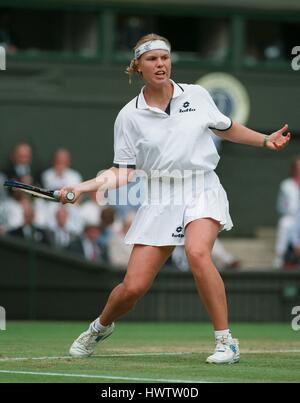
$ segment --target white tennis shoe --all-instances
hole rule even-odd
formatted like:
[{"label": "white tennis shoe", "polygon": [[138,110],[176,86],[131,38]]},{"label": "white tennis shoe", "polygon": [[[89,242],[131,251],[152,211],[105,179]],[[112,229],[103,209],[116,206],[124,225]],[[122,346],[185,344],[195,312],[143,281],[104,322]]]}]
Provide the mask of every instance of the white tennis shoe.
[{"label": "white tennis shoe", "polygon": [[226,337],[222,337],[222,338],[216,341],[216,345],[215,352],[207,358],[206,363],[222,364],[231,364],[239,362],[240,357],[239,346],[238,340]]},{"label": "white tennis shoe", "polygon": [[102,341],[111,335],[114,329],[114,322],[103,331],[97,332],[94,328],[91,323],[88,330],[82,333],[73,343],[70,348],[69,352],[71,356],[76,357],[85,357],[89,356],[93,353],[98,342]]}]

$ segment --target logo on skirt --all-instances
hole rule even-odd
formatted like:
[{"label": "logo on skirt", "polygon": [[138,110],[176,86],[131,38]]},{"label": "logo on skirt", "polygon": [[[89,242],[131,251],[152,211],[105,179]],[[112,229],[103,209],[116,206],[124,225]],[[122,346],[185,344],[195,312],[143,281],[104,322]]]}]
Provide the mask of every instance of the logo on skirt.
[{"label": "logo on skirt", "polygon": [[180,232],[184,231],[183,230],[183,227],[182,226],[178,226],[176,229],[176,233],[177,231],[176,235],[175,233],[172,233],[172,237],[179,238],[183,238],[184,236],[184,234]]}]

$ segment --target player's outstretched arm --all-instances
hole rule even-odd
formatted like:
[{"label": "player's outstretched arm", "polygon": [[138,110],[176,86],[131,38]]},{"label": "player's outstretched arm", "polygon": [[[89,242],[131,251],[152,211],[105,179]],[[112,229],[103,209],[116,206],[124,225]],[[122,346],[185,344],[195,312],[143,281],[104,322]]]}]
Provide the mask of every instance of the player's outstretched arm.
[{"label": "player's outstretched arm", "polygon": [[215,129],[213,130],[215,134],[224,139],[233,142],[248,145],[259,147],[266,147],[274,151],[278,151],[284,148],[288,143],[292,135],[288,132],[288,125],[286,124],[280,129],[269,135],[264,134],[250,129],[234,121],[231,128],[225,131],[219,131]]},{"label": "player's outstretched arm", "polygon": [[[60,189],[60,200],[63,204],[68,203],[75,203],[83,193],[92,192],[97,192],[99,191],[103,193],[107,190],[114,189],[127,184],[133,175],[135,170],[131,168],[122,167],[118,168],[116,167],[112,167],[104,171],[95,178],[81,183],[75,186],[67,186]],[[74,192],[75,198],[70,202],[67,198],[67,194],[70,192]]]}]

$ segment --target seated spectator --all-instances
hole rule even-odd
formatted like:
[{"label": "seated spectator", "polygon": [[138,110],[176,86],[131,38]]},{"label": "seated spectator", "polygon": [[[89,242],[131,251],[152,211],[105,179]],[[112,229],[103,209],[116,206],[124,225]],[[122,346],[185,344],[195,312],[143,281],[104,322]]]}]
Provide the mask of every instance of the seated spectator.
[{"label": "seated spectator", "polygon": [[299,208],[300,192],[300,157],[296,157],[292,163],[290,177],[282,181],[280,184],[277,200],[277,210],[280,216],[277,227],[277,233],[275,247],[275,257],[273,263],[273,268],[281,268],[283,264],[285,254],[287,250],[291,228],[293,227],[296,215]]},{"label": "seated spectator", "polygon": [[60,249],[67,248],[75,237],[75,235],[72,229],[72,224],[70,223],[68,209],[62,206],[58,206],[60,207],[56,210],[55,219],[51,223],[49,227],[52,232],[52,242],[55,247]]},{"label": "seated spectator", "polygon": [[100,228],[96,223],[90,222],[85,222],[84,233],[79,237],[72,241],[68,247],[67,250],[75,254],[88,260],[96,263],[100,263],[105,261],[105,257],[103,251],[99,245],[97,241],[100,233]]},{"label": "seated spectator", "polygon": [[3,46],[6,50],[7,54],[12,54],[16,52],[17,48],[13,42],[11,31],[12,27],[12,23],[11,21],[9,12],[2,8],[1,10],[0,17],[0,46]]},{"label": "seated spectator", "polygon": [[4,172],[8,179],[14,179],[20,181],[26,181],[26,183],[36,183],[36,178],[33,172],[32,165],[32,150],[31,146],[27,143],[18,143],[14,148],[11,154],[10,159],[10,164]]},{"label": "seated spectator", "polygon": [[52,203],[44,199],[40,198],[33,198],[33,203],[35,214],[35,224],[39,227],[47,230],[48,229],[49,217],[50,206]]},{"label": "seated spectator", "polygon": [[80,206],[80,213],[84,221],[88,221],[97,222],[99,226],[100,224],[100,219],[101,213],[104,208],[104,207],[100,205],[97,201],[97,193],[95,192],[90,192],[89,195],[89,199],[83,202]]},{"label": "seated spectator", "polygon": [[[35,198],[20,192],[16,191],[9,191],[10,197],[7,198],[5,204],[4,202],[4,207],[7,211],[7,218],[8,228],[12,229],[17,226],[23,225],[23,216],[22,207],[20,203],[23,199],[31,199],[32,201],[35,214],[34,215],[34,223],[37,227],[41,228],[46,229],[49,216],[48,212],[48,208],[49,202],[43,199],[39,198]],[[18,179],[23,183],[31,185],[33,184],[31,176],[22,176]]]},{"label": "seated spectator", "polygon": [[65,149],[60,149],[55,152],[53,160],[53,166],[42,173],[41,178],[42,184],[44,188],[51,189],[60,189],[65,186],[75,185],[82,182],[82,177],[80,173],[70,168],[71,163],[71,159],[70,152]]},{"label": "seated spectator", "polygon": [[[81,209],[80,211],[81,206],[77,204],[73,205],[72,204],[68,204],[64,206],[64,207],[68,214],[67,221],[67,227],[69,232],[76,236],[80,236],[84,230],[84,226],[85,222],[81,214]],[[48,211],[47,226],[51,231],[53,228],[53,226],[57,219],[56,216],[57,212],[61,207],[60,203],[55,203],[47,202],[48,206]]]},{"label": "seated spectator", "polygon": [[31,198],[24,193],[13,191],[5,201],[1,203],[3,214],[4,221],[2,225],[6,231],[10,231],[23,226],[24,222],[24,217],[23,208],[22,204],[23,200],[27,200]]},{"label": "seated spectator", "polygon": [[216,266],[219,270],[230,269],[239,269],[241,264],[239,260],[226,249],[220,239],[216,238],[212,251],[212,256],[214,263],[215,261]]},{"label": "seated spectator", "polygon": [[34,212],[32,204],[29,199],[23,199],[21,205],[22,203],[24,221],[23,225],[15,229],[8,232],[8,234],[14,236],[25,239],[45,244],[49,244],[49,238],[47,232],[39,228],[34,225]]},{"label": "seated spectator", "polygon": [[119,267],[126,268],[129,260],[133,245],[125,244],[124,240],[125,236],[129,229],[133,221],[135,214],[134,212],[130,212],[122,221],[122,225],[119,229],[115,229],[112,234],[108,241],[108,257],[109,263],[113,266]]},{"label": "seated spectator", "polygon": [[108,246],[109,240],[113,233],[113,225],[117,225],[115,222],[116,212],[114,208],[110,206],[108,206],[103,209],[101,213],[100,220],[100,232],[97,241],[103,252],[105,257],[105,260],[108,261],[108,254],[107,256]]},{"label": "seated spectator", "polygon": [[282,267],[283,269],[288,270],[300,267],[300,207],[297,213],[293,224],[290,229],[288,239],[288,245],[284,255],[284,261]]},{"label": "seated spectator", "polygon": [[4,231],[9,231],[17,228],[18,227],[23,226],[24,222],[23,206],[22,204],[24,200],[31,200],[32,202],[34,213],[34,225],[39,228],[47,230],[47,226],[49,218],[49,210],[48,206],[50,203],[42,199],[38,198],[33,198],[27,194],[17,191],[11,191],[8,196],[4,201],[0,203],[0,225]]}]

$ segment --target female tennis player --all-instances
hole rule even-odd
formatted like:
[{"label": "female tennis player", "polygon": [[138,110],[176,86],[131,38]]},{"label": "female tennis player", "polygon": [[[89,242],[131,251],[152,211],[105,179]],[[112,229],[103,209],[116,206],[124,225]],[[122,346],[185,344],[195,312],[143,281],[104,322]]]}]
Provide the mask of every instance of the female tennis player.
[{"label": "female tennis player", "polygon": [[[259,147],[266,147],[271,150],[281,150],[289,143],[290,135],[287,125],[270,135],[261,134],[232,121],[219,111],[207,91],[199,85],[178,84],[171,80],[171,46],[167,39],[155,34],[150,34],[141,38],[134,48],[134,56],[127,71],[130,76],[137,74],[141,76],[145,84],[140,93],[121,110],[115,122],[114,165],[96,178],[74,186],[61,189],[62,203],[67,203],[67,192],[75,192],[76,200],[83,192],[111,189],[127,183],[136,170],[143,171],[147,176],[146,183],[151,190],[139,209],[134,221],[125,238],[125,243],[134,244],[124,281],[113,289],[101,314],[71,345],[70,354],[77,357],[90,356],[93,352],[97,342],[106,338],[113,332],[115,321],[134,307],[137,301],[148,291],[160,268],[167,259],[176,245],[184,245],[196,286],[213,324],[215,332],[216,350],[207,359],[207,363],[233,363],[239,361],[238,340],[233,338],[229,329],[226,296],[223,282],[211,258],[211,249],[220,230],[230,230],[232,226],[226,194],[214,170],[220,160],[211,136],[212,131],[223,139],[242,144]],[[177,202],[179,190],[183,196],[181,203]],[[161,182],[162,194],[154,185]],[[189,186],[182,186],[183,182]]]}]

